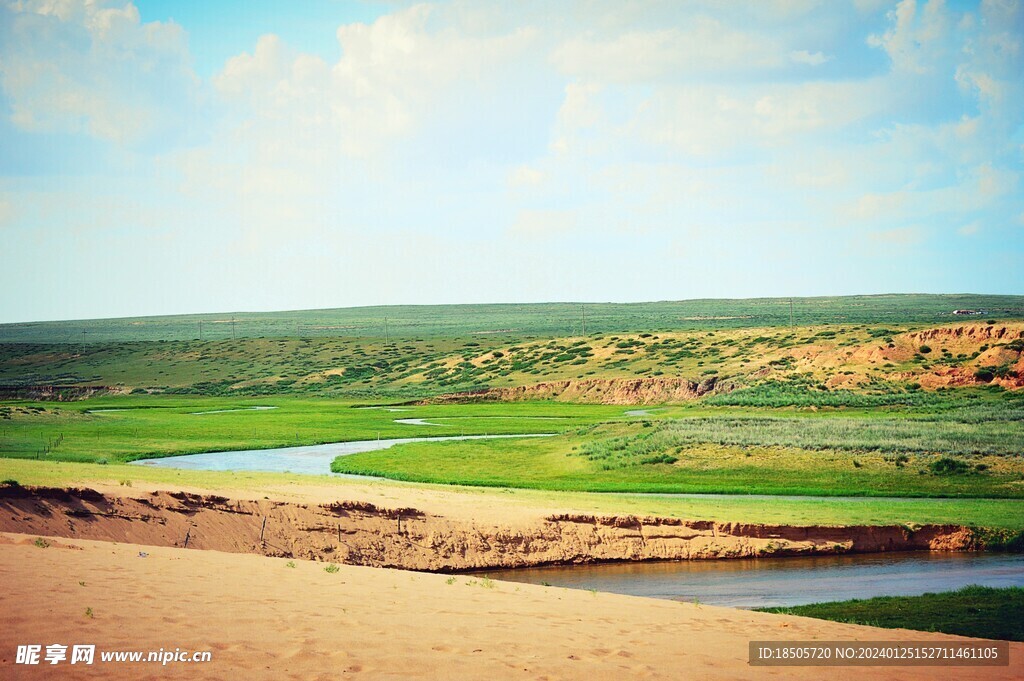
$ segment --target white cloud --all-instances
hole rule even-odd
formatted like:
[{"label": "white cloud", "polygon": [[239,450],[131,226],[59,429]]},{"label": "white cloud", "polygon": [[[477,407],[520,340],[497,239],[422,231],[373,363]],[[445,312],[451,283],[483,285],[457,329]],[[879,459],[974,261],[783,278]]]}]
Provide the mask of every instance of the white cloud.
[{"label": "white cloud", "polygon": [[781,43],[770,36],[731,27],[713,17],[695,17],[686,27],[644,31],[631,31],[607,37],[589,35],[568,39],[552,53],[552,61],[560,71],[571,77],[597,82],[632,83],[648,81],[675,80],[699,73],[702,77],[733,71],[745,71],[779,67],[785,63],[785,52]]},{"label": "white cloud", "polygon": [[[555,282],[593,280],[591,291],[609,291],[598,269],[628,260],[656,297],[676,271],[715,273],[714,253],[735,260],[735,270],[753,274],[788,236],[792,270],[810,266],[808,254],[839,244],[859,244],[857,258],[876,258],[892,244],[926,249],[944,238],[963,250],[990,244],[1007,225],[1024,221],[1019,193],[1024,85],[1019,5],[985,1],[978,10],[905,0],[886,17],[876,0],[858,0],[857,6],[782,0],[741,6],[712,1],[583,3],[572,13],[548,5],[452,3],[390,9],[374,22],[337,27],[339,58],[307,55],[277,35],[261,36],[203,83],[192,74],[184,32],[172,24],[142,23],[132,5],[54,0],[0,9],[0,81],[19,130],[73,132],[113,143],[93,148],[117,148],[145,177],[138,191],[90,177],[73,192],[50,179],[32,195],[9,191],[0,198],[0,223],[35,226],[29,212],[46,224],[32,233],[111,238],[104,217],[138,229],[137,242],[168,233],[192,244],[193,273],[229,264],[233,291],[247,266],[252,284],[318,269],[316,283],[293,282],[289,290],[354,291],[385,260],[421,278],[416,285],[389,284],[388,295],[426,300],[479,274],[473,295],[510,298],[489,287],[498,275],[508,292],[535,280]],[[589,256],[577,271],[565,266],[569,243]],[[202,131],[202,144],[182,144],[178,130],[191,127]],[[280,306],[367,302],[363,299],[308,299]],[[208,97],[213,116],[190,118]],[[108,196],[89,197],[90,185],[110,188]],[[537,297],[566,295],[539,285]],[[277,302],[271,285],[253,288]],[[539,276],[516,278],[516,266]],[[865,261],[850,257],[849,273]],[[978,225],[970,240],[956,238]]]},{"label": "white cloud", "polygon": [[950,17],[946,11],[944,0],[927,0],[919,10],[916,0],[901,0],[889,14],[891,25],[885,34],[869,36],[869,44],[884,49],[897,70],[922,74],[932,70],[942,61],[938,58],[949,49],[948,35],[951,27]]},{"label": "white cloud", "polygon": [[923,241],[924,237],[924,233],[922,229],[916,226],[908,226],[872,232],[868,235],[870,240],[887,246],[901,246],[905,247],[917,244]]},{"label": "white cloud", "polygon": [[964,225],[957,230],[957,233],[962,236],[972,236],[978,233],[981,227],[979,222],[975,221]]},{"label": "white cloud", "polygon": [[833,58],[819,51],[813,53],[806,50],[791,51],[789,57],[793,62],[813,66],[818,66],[831,60]]},{"label": "white cloud", "polygon": [[13,223],[15,216],[14,204],[8,199],[0,198],[0,226],[5,227]]},{"label": "white cloud", "polygon": [[98,2],[17,2],[0,8],[0,83],[10,102],[12,123],[27,131],[83,132],[94,137],[130,145],[184,136],[199,104],[199,83],[190,66],[185,34],[178,24],[154,22],[142,24],[135,5]]},{"label": "white cloud", "polygon": [[568,234],[576,229],[578,222],[576,213],[571,210],[526,210],[520,210],[508,233],[513,239],[548,239]]},{"label": "white cloud", "polygon": [[485,38],[465,34],[454,28],[432,29],[429,21],[433,10],[428,5],[417,5],[382,17],[372,24],[341,25],[336,32],[343,53],[339,61],[329,65],[314,57],[292,54],[275,35],[261,37],[253,53],[232,58],[214,80],[219,92],[231,101],[246,104],[257,123],[313,126],[321,144],[347,155],[366,157],[382,150],[380,146],[421,131],[426,119],[447,115],[458,101],[468,103],[492,96],[499,83],[491,80],[523,58],[533,41],[536,32],[524,27],[505,35]]},{"label": "white cloud", "polygon": [[541,185],[545,178],[545,173],[537,169],[527,166],[518,166],[511,171],[509,178],[509,185],[514,188],[525,187],[535,187]]}]

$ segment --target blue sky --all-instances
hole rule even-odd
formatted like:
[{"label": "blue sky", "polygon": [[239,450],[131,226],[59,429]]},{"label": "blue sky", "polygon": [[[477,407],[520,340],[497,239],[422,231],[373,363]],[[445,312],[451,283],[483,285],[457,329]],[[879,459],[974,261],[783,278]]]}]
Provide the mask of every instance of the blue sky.
[{"label": "blue sky", "polygon": [[1024,6],[1010,0],[974,2],[768,0],[754,3],[627,1],[385,3],[340,1],[209,3],[55,0],[0,0],[0,321],[386,304],[576,300],[615,301],[901,292],[1024,292]]}]

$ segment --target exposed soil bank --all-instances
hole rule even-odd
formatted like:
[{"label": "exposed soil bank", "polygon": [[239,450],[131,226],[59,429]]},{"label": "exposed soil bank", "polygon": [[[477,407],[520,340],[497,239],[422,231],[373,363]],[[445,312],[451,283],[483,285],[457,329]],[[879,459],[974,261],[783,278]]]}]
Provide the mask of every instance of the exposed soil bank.
[{"label": "exposed soil bank", "polygon": [[83,400],[91,397],[105,395],[119,395],[128,394],[130,388],[107,386],[72,386],[50,385],[0,385],[0,399],[22,399],[46,401],[58,401],[62,402]]},{"label": "exposed soil bank", "polygon": [[424,570],[463,570],[620,561],[675,560],[925,550],[969,551],[983,548],[970,528],[952,525],[928,525],[911,530],[900,526],[798,527],[679,520],[673,518],[560,514],[517,523],[497,524],[439,516],[408,508],[383,508],[363,501],[307,504],[158,491],[116,495],[85,489],[0,487],[0,531],[319,560],[356,565]]},{"label": "exposed soil bank", "polygon": [[729,387],[718,384],[717,377],[711,377],[699,382],[681,378],[642,378],[565,380],[539,383],[532,385],[497,388],[443,395],[421,402],[425,404],[444,402],[508,402],[532,400],[549,400],[569,402],[620,405],[643,405],[688,402],[712,393],[726,391]]}]

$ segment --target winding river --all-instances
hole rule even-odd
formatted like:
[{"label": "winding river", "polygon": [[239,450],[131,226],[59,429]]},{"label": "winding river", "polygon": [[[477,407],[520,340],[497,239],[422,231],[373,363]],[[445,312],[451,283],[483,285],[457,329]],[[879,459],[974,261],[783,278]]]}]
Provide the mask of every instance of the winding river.
[{"label": "winding river", "polygon": [[[815,602],[892,595],[911,595],[955,589],[971,584],[997,587],[1024,586],[1024,556],[1007,554],[971,554],[912,552],[862,555],[617,564],[488,571],[489,577],[508,581],[532,583],[745,608],[800,605]],[[547,437],[551,434],[524,435],[482,435],[383,439],[270,449],[215,452],[136,461],[135,465],[193,470],[282,472],[343,477],[365,477],[331,473],[330,464],[336,457],[389,448],[404,443],[481,439]],[[679,494],[658,496],[701,497],[728,497],[724,495]],[[806,500],[836,498],[798,497]]]},{"label": "winding river", "polygon": [[743,608],[784,607],[820,602],[887,596],[911,596],[956,589],[972,584],[994,587],[1024,586],[1024,555],[996,553],[899,552],[882,554],[644,563],[630,563],[488,571],[487,576],[499,580],[564,587]]},{"label": "winding river", "polygon": [[524,435],[480,435],[381,439],[268,449],[213,452],[134,461],[133,465],[191,470],[281,472],[314,475],[333,475],[339,477],[366,477],[331,473],[330,465],[334,458],[365,452],[387,449],[396,445],[417,442],[435,442],[459,440],[547,437],[552,434],[528,434]]}]

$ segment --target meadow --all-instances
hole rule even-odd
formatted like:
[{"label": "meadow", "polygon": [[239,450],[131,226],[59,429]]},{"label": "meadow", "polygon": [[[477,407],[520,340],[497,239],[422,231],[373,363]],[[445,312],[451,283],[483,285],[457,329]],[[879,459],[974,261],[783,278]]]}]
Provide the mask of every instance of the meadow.
[{"label": "meadow", "polygon": [[949,320],[953,309],[975,309],[996,320],[1024,317],[1024,296],[894,294],[858,296],[740,299],[704,299],[635,303],[544,303],[366,307],[272,312],[242,312],[92,320],[44,321],[0,325],[0,343],[45,343],[84,344],[150,341],[231,340],[246,338],[310,338],[349,337],[383,339],[390,338],[510,337],[557,337],[583,335],[584,317],[588,333],[633,333],[687,330],[745,328],[768,326],[881,323],[932,324]]},{"label": "meadow", "polygon": [[[585,305],[567,304],[397,307],[0,325],[0,465],[22,483],[104,469],[112,479],[166,474],[121,465],[137,459],[213,451],[272,448],[382,438],[494,434],[556,433],[551,438],[411,444],[337,459],[333,470],[405,482],[520,494],[548,494],[601,508],[643,508],[650,512],[783,522],[960,522],[1014,529],[1024,526],[1016,500],[1024,496],[1024,392],[1017,391],[1024,335],[1024,296],[896,296],[731,300]],[[703,398],[667,405],[629,406],[630,381],[706,388]],[[580,404],[530,386],[599,382],[592,401],[622,404]],[[706,502],[655,496],[682,493],[738,495]],[[487,391],[524,387],[516,401],[486,398]],[[953,319],[953,308],[983,309],[983,318]],[[857,497],[856,502],[796,499],[778,497]],[[741,497],[751,494],[776,496],[771,502]],[[436,397],[470,390],[457,400]],[[403,417],[428,423],[398,424]]]},{"label": "meadow", "polygon": [[997,588],[969,586],[957,591],[909,597],[885,597],[813,604],[786,608],[766,608],[761,611],[789,614],[885,628],[897,628],[940,632],[978,638],[1018,641],[1024,641],[1024,589],[1019,587]]},{"label": "meadow", "polygon": [[[199,452],[256,449],[350,441],[409,437],[554,432],[623,416],[623,407],[545,403],[408,406],[396,411],[349,401],[272,397],[256,399],[162,396],[115,396],[65,403],[18,401],[0,402],[0,456],[48,461],[117,462]],[[397,424],[396,419],[437,419],[438,425]]]},{"label": "meadow", "polygon": [[410,443],[382,452],[368,452],[336,459],[331,467],[334,472],[375,476],[407,481],[556,490],[608,492],[681,493],[905,497],[963,497],[1024,498],[1024,461],[1018,456],[974,456],[968,459],[933,453],[889,455],[871,451],[830,449],[812,450],[776,445],[733,446],[701,443],[640,450],[636,456],[622,456],[609,463],[586,453],[602,448],[616,450],[622,442],[644,437],[636,427],[602,426],[594,431],[528,441],[474,441],[446,443],[442,449],[427,443]]},{"label": "meadow", "polygon": [[[811,497],[776,497],[769,499],[744,495],[682,497],[667,495],[571,492],[528,489],[450,486],[441,484],[415,484],[415,488],[465,498],[480,506],[509,505],[527,508],[562,509],[583,513],[669,517],[732,522],[806,526],[890,525],[957,524],[987,529],[986,541],[996,545],[1020,540],[1024,528],[1019,499],[935,498],[878,499],[866,497],[855,500]],[[221,493],[229,490],[257,496],[295,494],[309,488],[332,484],[329,477],[283,473],[199,471],[135,466],[118,463],[103,464],[0,458],[0,483],[55,487],[124,486],[159,486],[172,489],[195,489]],[[408,486],[404,482],[349,478],[343,482],[347,489],[371,488],[377,490]]]}]

